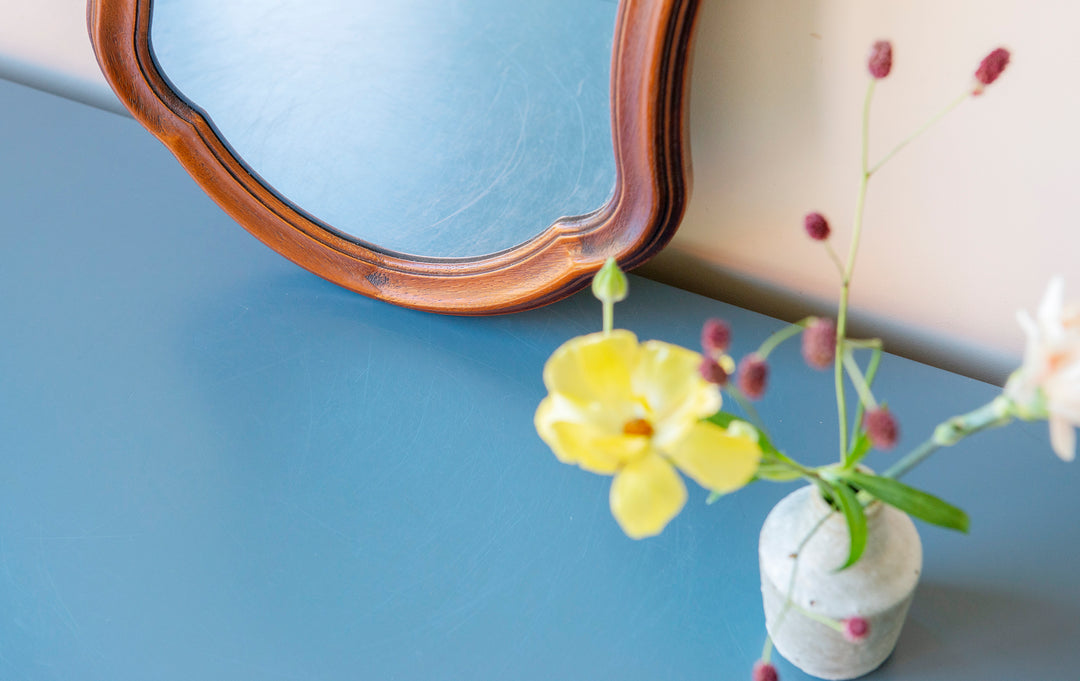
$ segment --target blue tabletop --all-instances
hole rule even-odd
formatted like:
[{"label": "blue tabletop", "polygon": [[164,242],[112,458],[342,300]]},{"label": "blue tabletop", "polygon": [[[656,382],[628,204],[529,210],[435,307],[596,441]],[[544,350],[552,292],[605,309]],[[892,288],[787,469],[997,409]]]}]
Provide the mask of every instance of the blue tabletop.
[{"label": "blue tabletop", "polygon": [[[658,539],[627,540],[607,511],[608,480],[559,463],[532,430],[544,360],[563,340],[599,327],[600,309],[587,293],[540,310],[498,318],[453,318],[401,309],[344,291],[292,265],[248,236],[203,195],[161,145],[130,120],[0,81],[0,339],[0,679],[146,680],[565,679],[746,679],[764,636],[755,540],[768,508],[793,487],[758,484],[708,507],[695,488],[684,511]],[[872,679],[1076,679],[1080,660],[1080,589],[1075,576],[1080,557],[1080,468],[1054,458],[1042,423],[981,435],[941,453],[909,478],[970,511],[973,531],[966,537],[920,524],[925,550],[924,578],[897,651]],[[774,391],[759,405],[779,444],[799,457],[826,462],[836,447],[831,377],[806,369],[793,346],[773,355]],[[736,353],[748,351],[779,324],[775,320],[634,277],[630,299],[617,308],[617,323],[647,337],[694,345],[703,317],[724,315],[734,323]],[[990,400],[995,387],[889,356],[877,383],[913,445],[940,419]],[[780,661],[784,681],[805,676]]]}]

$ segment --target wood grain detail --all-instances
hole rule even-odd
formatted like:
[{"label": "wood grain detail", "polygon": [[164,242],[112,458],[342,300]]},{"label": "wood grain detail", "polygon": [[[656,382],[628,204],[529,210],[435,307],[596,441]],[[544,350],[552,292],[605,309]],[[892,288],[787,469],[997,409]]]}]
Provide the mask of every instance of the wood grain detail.
[{"label": "wood grain detail", "polygon": [[554,302],[582,288],[610,255],[628,269],[640,265],[661,249],[674,234],[685,210],[691,179],[685,95],[689,79],[690,50],[699,0],[620,0],[614,36],[611,77],[612,130],[616,169],[616,188],[609,202],[588,216],[557,221],[537,237],[510,250],[477,259],[410,259],[372,249],[341,237],[309,219],[260,183],[232,153],[203,116],[173,91],[154,63],[149,46],[150,0],[88,0],[88,26],[95,53],[106,79],[133,116],[170,149],[187,171],[228,214],[254,236],[295,263],[332,282],[362,294],[412,308],[459,315],[483,315],[521,311]]}]

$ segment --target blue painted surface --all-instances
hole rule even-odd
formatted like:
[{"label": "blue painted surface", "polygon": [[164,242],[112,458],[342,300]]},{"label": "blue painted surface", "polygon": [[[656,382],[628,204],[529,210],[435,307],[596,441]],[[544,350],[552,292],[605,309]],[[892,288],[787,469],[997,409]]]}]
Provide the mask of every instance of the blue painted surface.
[{"label": "blue painted surface", "polygon": [[[755,486],[709,507],[699,489],[662,537],[637,543],[622,536],[607,510],[608,480],[558,463],[532,431],[532,412],[544,394],[540,368],[551,351],[570,336],[598,328],[599,306],[586,294],[531,313],[465,320],[400,309],[343,291],[295,267],[249,237],[206,198],[159,144],[130,120],[0,82],[0,198],[3,208],[0,268],[0,679],[156,680],[457,679],[746,679],[764,634],[756,562],[756,534],[768,509],[790,486]],[[926,554],[924,580],[896,654],[873,679],[1076,679],[1079,651],[1080,469],[1055,460],[1041,423],[977,437],[938,456],[911,479],[968,509],[974,522],[970,537],[921,526]],[[778,443],[799,456],[826,461],[836,446],[830,376],[805,369],[792,346],[774,356],[775,389],[760,405]],[[618,307],[617,321],[641,335],[693,345],[703,317],[721,315],[734,321],[736,352],[747,352],[778,324],[767,318],[634,277],[630,299]],[[900,416],[909,445],[940,418],[983,403],[995,393],[989,386],[890,356],[881,366],[879,392]],[[781,662],[784,681],[806,678]]]}]

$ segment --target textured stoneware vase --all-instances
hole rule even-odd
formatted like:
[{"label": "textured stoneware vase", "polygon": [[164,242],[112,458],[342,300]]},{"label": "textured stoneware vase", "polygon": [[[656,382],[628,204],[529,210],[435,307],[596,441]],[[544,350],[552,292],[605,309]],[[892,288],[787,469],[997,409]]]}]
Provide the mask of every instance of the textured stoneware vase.
[{"label": "textured stoneware vase", "polygon": [[[922,569],[922,546],[916,530],[908,515],[878,502],[866,508],[868,532],[866,551],[855,565],[843,571],[835,570],[846,562],[850,543],[844,518],[828,506],[814,487],[803,487],[784,498],[767,516],[760,536],[759,556],[766,625],[777,651],[804,672],[823,679],[851,679],[867,674],[882,664],[895,647]],[[849,642],[841,633],[804,615],[794,606],[782,616],[798,545],[825,515],[827,519],[800,552],[792,600],[802,608],[840,621],[857,615],[870,621],[869,637],[860,642]]]}]

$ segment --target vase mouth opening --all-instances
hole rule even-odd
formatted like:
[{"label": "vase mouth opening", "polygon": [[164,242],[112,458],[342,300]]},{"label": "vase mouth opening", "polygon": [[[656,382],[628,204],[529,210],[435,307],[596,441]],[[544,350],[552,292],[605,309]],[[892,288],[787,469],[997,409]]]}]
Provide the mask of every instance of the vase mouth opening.
[{"label": "vase mouth opening", "polygon": [[[823,489],[816,485],[810,485],[810,491],[809,495],[811,504],[822,513],[834,513],[842,515],[842,509],[836,504],[835,500],[826,497]],[[878,515],[884,505],[879,499],[874,498],[871,502],[864,507],[864,514],[868,520]]]}]

